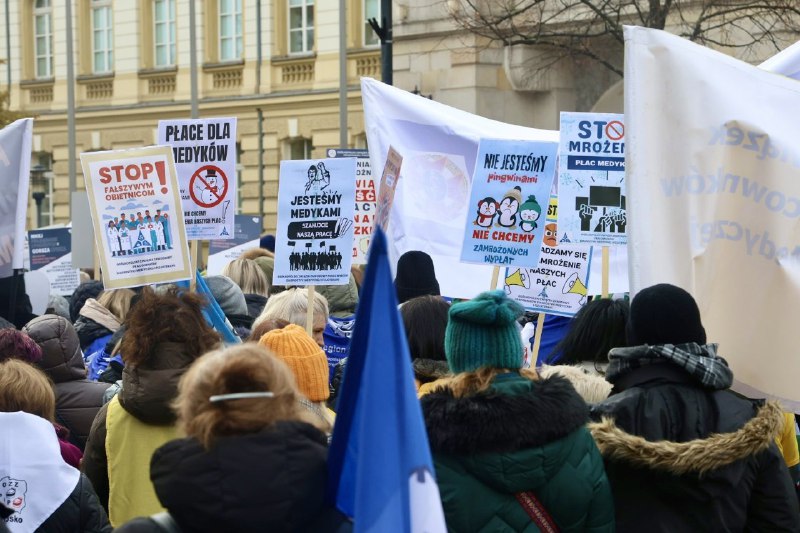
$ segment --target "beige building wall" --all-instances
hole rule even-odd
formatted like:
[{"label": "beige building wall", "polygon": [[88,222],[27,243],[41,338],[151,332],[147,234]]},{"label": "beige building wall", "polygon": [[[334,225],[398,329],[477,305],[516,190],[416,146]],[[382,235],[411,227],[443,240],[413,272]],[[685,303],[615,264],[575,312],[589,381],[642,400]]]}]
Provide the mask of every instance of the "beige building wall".
[{"label": "beige building wall", "polygon": [[[338,0],[314,0],[314,45],[308,53],[290,54],[288,43],[288,1],[261,0],[261,59],[259,64],[257,0],[242,0],[242,54],[237,60],[220,61],[218,0],[197,1],[199,116],[234,116],[238,118],[237,140],[240,144],[240,213],[265,213],[265,230],[275,229],[279,160],[292,156],[291,144],[306,142],[311,146],[311,157],[323,157],[327,148],[339,147],[339,123]],[[176,0],[175,66],[156,68],[154,60],[153,0],[109,0],[113,15],[113,71],[99,75],[92,72],[91,0],[72,0],[75,47],[77,156],[83,151],[116,149],[155,144],[158,119],[190,117],[189,1]],[[34,114],[34,165],[44,156],[52,158],[52,222],[69,221],[69,189],[66,117],[66,22],[63,1],[52,0],[53,76],[37,79],[34,66],[34,0],[11,0],[11,108]],[[348,0],[348,147],[363,146],[365,137],[358,76],[380,77],[380,48],[363,46],[363,0]],[[263,171],[259,166],[259,134],[263,135]],[[264,202],[259,206],[259,179],[262,171]],[[5,24],[0,26],[0,46],[5,47]],[[84,187],[78,160],[77,188]],[[30,205],[31,228],[35,226],[35,209]],[[5,64],[0,79],[0,87],[5,85]],[[264,116],[259,130],[258,109]]]}]

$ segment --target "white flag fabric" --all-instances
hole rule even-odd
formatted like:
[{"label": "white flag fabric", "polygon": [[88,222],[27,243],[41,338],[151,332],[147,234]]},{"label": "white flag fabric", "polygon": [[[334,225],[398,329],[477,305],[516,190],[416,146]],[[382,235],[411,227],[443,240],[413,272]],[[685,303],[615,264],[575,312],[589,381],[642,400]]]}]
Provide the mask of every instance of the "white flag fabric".
[{"label": "white flag fabric", "polygon": [[399,256],[406,251],[421,250],[432,256],[442,294],[449,297],[470,298],[490,288],[492,266],[464,264],[459,262],[463,239],[466,216],[476,214],[477,206],[469,206],[469,192],[480,138],[558,142],[558,131],[535,129],[503,123],[465,112],[368,78],[362,78],[361,87],[371,164],[374,175],[380,175],[384,167],[390,145],[402,155],[403,159],[387,232],[391,264],[395,265]]},{"label": "white flag fabric", "polygon": [[760,64],[759,68],[793,78],[800,81],[800,40],[798,42]]},{"label": "white flag fabric", "polygon": [[0,202],[0,278],[11,276],[14,269],[23,269],[25,233],[28,199],[33,119],[28,118],[18,120],[0,130]]},{"label": "white flag fabric", "polygon": [[628,138],[626,160],[628,178],[630,279],[633,292],[657,283],[673,283],[691,292],[698,302],[709,341],[720,343],[720,354],[727,359],[743,392],[760,392],[782,399],[788,408],[800,408],[800,393],[796,378],[800,373],[796,339],[797,319],[800,314],[800,147],[797,143],[797,116],[791,110],[800,109],[800,84],[661,31],[628,26],[625,31],[625,114]]}]

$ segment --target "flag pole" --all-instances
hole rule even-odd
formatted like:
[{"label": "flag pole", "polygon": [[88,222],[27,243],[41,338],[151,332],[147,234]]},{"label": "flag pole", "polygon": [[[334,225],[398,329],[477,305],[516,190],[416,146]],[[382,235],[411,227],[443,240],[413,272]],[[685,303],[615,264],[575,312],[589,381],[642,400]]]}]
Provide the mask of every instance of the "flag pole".
[{"label": "flag pole", "polygon": [[602,298],[608,298],[609,294],[609,246],[602,246],[602,272],[601,276],[602,280]]},{"label": "flag pole", "polygon": [[535,367],[538,360],[538,356],[539,354],[543,327],[544,323],[545,313],[540,312],[538,315],[535,333],[534,336],[534,343],[531,356],[531,363],[532,367]]},{"label": "flag pole", "polygon": [[498,280],[500,267],[496,265],[493,268],[492,277],[490,285],[490,290],[494,291],[497,287]]},{"label": "flag pole", "polygon": [[190,254],[191,254],[190,263],[194,263],[195,267],[193,270],[195,271],[192,276],[190,280],[190,292],[196,292],[196,271],[200,270],[200,258],[201,250],[199,245],[201,241],[195,240],[191,241],[190,249],[191,247]]},{"label": "flag pole", "polygon": [[306,330],[309,336],[313,337],[313,322],[314,314],[315,292],[315,286],[310,284],[307,288],[308,294],[308,298],[306,320]]}]

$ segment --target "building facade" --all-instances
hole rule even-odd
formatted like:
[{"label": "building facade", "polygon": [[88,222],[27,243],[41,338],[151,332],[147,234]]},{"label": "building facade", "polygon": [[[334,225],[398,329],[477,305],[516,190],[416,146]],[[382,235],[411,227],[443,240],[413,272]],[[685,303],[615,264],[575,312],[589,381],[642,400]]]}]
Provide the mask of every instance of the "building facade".
[{"label": "building facade", "polygon": [[[279,160],[324,156],[326,148],[339,146],[339,31],[338,0],[209,0],[195,3],[199,107],[199,117],[230,116],[238,117],[238,147],[239,213],[264,213],[266,230],[275,228]],[[77,154],[86,151],[117,149],[155,144],[158,119],[190,117],[191,101],[189,0],[72,0]],[[0,88],[5,88],[5,77],[10,78],[10,108],[35,115],[32,168],[44,197],[31,206],[31,226],[68,222],[70,197],[68,169],[66,16],[64,2],[52,0],[4,0],[10,16],[0,30],[0,47],[6,48],[6,35],[10,46],[0,54],[6,61]],[[348,0],[348,112],[347,145],[364,148],[366,141],[359,87],[359,76],[380,77],[380,44],[364,19],[378,15],[380,0]],[[78,160],[77,190],[84,187]]]}]

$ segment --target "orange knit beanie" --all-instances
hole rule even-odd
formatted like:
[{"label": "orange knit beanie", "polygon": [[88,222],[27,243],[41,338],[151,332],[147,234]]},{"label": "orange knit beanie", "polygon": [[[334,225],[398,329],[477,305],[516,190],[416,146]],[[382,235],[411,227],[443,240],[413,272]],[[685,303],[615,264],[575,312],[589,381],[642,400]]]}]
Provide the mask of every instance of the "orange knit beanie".
[{"label": "orange knit beanie", "polygon": [[268,349],[285,362],[294,374],[300,392],[313,403],[328,400],[330,393],[328,381],[329,369],[325,353],[307,333],[304,328],[294,324],[290,324],[283,328],[272,330],[263,335],[258,344]]}]

